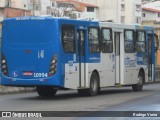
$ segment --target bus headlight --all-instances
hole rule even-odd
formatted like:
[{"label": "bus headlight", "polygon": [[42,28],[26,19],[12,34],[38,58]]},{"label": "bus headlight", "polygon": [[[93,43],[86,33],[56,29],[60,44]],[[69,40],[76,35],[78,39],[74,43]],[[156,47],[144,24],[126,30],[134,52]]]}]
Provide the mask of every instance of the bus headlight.
[{"label": "bus headlight", "polygon": [[1,65],[2,73],[7,76],[8,76],[8,68],[6,59],[4,55],[5,54],[2,54],[1,61]]},{"label": "bus headlight", "polygon": [[57,70],[57,55],[54,55],[50,63],[49,76],[51,76],[55,74]]}]

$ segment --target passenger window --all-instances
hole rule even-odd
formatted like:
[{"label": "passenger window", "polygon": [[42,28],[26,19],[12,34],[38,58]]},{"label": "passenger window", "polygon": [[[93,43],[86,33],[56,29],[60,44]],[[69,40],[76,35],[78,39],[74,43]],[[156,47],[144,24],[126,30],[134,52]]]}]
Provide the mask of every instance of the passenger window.
[{"label": "passenger window", "polygon": [[99,29],[97,28],[89,28],[89,50],[91,53],[95,53],[100,52],[99,43]]},{"label": "passenger window", "polygon": [[65,52],[75,52],[75,30],[74,26],[68,25],[63,25],[62,28],[62,38],[63,48]]},{"label": "passenger window", "polygon": [[145,32],[143,31],[138,31],[137,34],[136,49],[136,51],[140,53],[142,53],[146,51],[146,47],[145,38]]},{"label": "passenger window", "polygon": [[125,47],[124,48],[126,53],[134,53],[135,52],[135,48],[134,35],[134,31],[132,30],[125,30],[124,33],[124,45]]},{"label": "passenger window", "polygon": [[112,53],[113,51],[113,47],[112,34],[111,29],[106,28],[102,28],[102,32],[101,30],[102,34],[101,32],[102,36],[102,45],[101,43],[102,47],[101,45],[102,49],[102,52],[105,53]]}]

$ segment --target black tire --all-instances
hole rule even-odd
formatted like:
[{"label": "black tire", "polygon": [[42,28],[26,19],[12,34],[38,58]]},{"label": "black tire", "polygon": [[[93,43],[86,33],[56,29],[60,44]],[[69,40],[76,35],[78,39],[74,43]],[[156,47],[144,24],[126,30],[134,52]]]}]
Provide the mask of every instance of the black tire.
[{"label": "black tire", "polygon": [[38,92],[39,96],[44,97],[54,97],[57,91],[58,90],[53,88],[55,87],[49,86],[36,86],[37,94]]},{"label": "black tire", "polygon": [[86,96],[86,89],[78,89],[78,95],[81,96]]},{"label": "black tire", "polygon": [[99,77],[96,72],[93,72],[90,79],[90,88],[88,89],[86,89],[86,95],[89,96],[96,96],[99,90]]},{"label": "black tire", "polygon": [[132,89],[135,93],[136,92],[142,91],[144,80],[144,75],[141,71],[138,76],[138,83],[134,85],[132,85]]}]

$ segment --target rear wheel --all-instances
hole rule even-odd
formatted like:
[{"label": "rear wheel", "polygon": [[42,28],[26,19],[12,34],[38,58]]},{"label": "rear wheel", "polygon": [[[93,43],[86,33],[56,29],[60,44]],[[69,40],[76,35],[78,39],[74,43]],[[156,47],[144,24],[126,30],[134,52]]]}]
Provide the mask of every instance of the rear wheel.
[{"label": "rear wheel", "polygon": [[86,89],[78,89],[78,95],[83,96],[87,95],[86,94]]},{"label": "rear wheel", "polygon": [[53,88],[55,87],[49,86],[36,86],[37,94],[38,92],[39,96],[46,97],[54,97],[57,91],[58,90]]},{"label": "rear wheel", "polygon": [[132,85],[132,90],[136,92],[142,91],[144,79],[144,75],[141,71],[138,76],[138,83],[134,85]]},{"label": "rear wheel", "polygon": [[86,89],[86,95],[89,96],[96,96],[98,92],[99,88],[99,77],[97,73],[95,72],[93,72],[91,76],[90,83],[90,88],[88,89]]}]

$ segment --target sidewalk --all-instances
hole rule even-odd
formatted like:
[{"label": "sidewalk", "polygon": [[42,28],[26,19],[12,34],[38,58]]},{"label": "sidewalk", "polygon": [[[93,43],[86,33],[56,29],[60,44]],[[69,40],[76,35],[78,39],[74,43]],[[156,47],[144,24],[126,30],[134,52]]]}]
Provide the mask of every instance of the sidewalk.
[{"label": "sidewalk", "polygon": [[3,94],[7,94],[20,93],[31,92],[35,91],[35,88],[31,87],[10,87],[4,86],[0,86],[0,95]]}]

